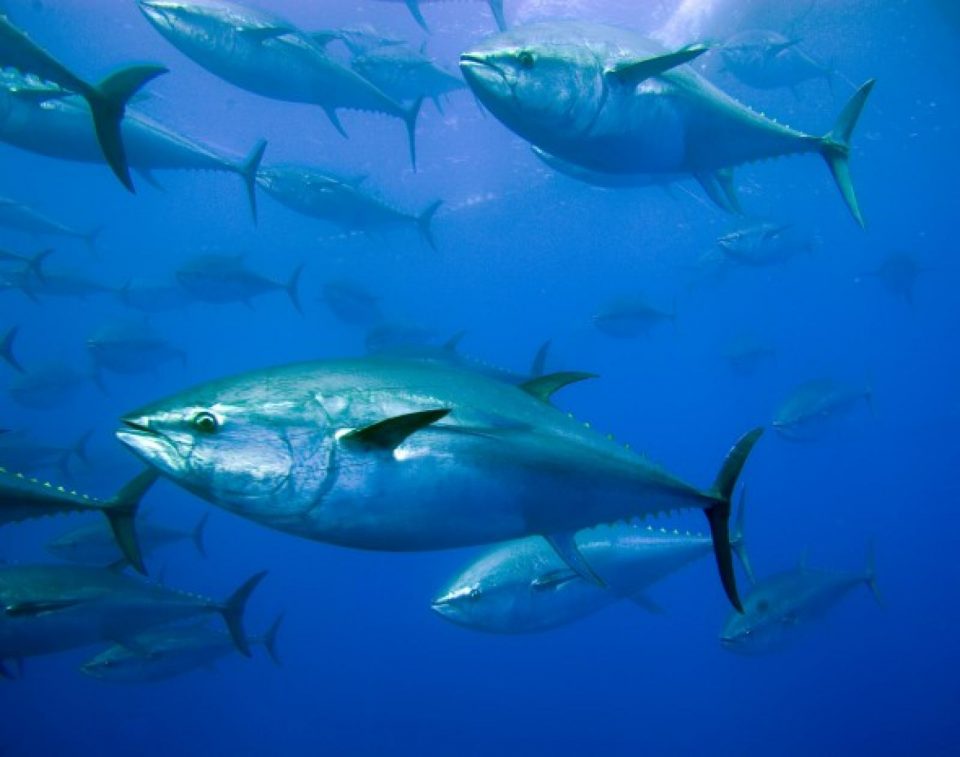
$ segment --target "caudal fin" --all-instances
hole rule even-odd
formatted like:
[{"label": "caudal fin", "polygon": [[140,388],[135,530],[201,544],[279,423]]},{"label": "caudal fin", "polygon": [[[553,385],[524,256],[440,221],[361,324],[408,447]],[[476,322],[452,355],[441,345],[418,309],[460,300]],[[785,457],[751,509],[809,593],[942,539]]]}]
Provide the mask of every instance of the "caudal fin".
[{"label": "caudal fin", "polygon": [[121,134],[121,124],[127,104],[131,97],[148,82],[169,70],[162,66],[152,65],[137,65],[124,68],[111,74],[83,94],[89,104],[98,141],[106,161],[115,174],[129,191],[134,192]]},{"label": "caudal fin", "polygon": [[136,515],[142,498],[158,478],[158,474],[153,468],[142,472],[120,489],[114,497],[104,504],[103,512],[107,519],[116,542],[126,560],[140,573],[146,575],[146,569],[136,533],[135,526]]},{"label": "caudal fin", "polygon": [[41,282],[46,282],[46,277],[43,266],[47,258],[56,251],[52,247],[38,252],[28,259],[26,265],[26,269]]},{"label": "caudal fin", "polygon": [[219,610],[226,624],[235,645],[242,655],[251,657],[249,641],[245,633],[243,622],[246,605],[253,591],[267,574],[265,570],[250,577],[220,606]]},{"label": "caudal fin", "polygon": [[11,326],[0,340],[0,357],[12,368],[18,372],[25,373],[24,369],[17,359],[13,352],[13,346],[17,335],[19,331],[19,326]]},{"label": "caudal fin", "polygon": [[284,619],[284,614],[280,613],[276,618],[264,635],[262,642],[268,654],[275,665],[279,667],[283,664],[278,653],[277,640],[277,636]]},{"label": "caudal fin", "polygon": [[209,513],[205,513],[198,522],[191,533],[192,540],[197,551],[202,557],[207,558],[207,554],[205,542],[205,531],[209,518]]},{"label": "caudal fin", "polygon": [[429,206],[417,216],[416,221],[419,233],[424,240],[435,252],[437,248],[432,231],[432,225],[433,219],[437,211],[443,204],[442,200],[437,200]]},{"label": "caudal fin", "polygon": [[416,130],[417,122],[424,98],[420,97],[406,110],[402,112],[402,117],[406,126],[411,164],[415,173],[417,169],[416,138]]},{"label": "caudal fin", "polygon": [[303,313],[299,295],[299,283],[305,264],[301,263],[294,270],[284,288],[297,312],[302,315]]},{"label": "caudal fin", "polygon": [[855,193],[849,167],[850,145],[851,137],[866,101],[875,84],[875,79],[870,79],[861,86],[849,100],[841,112],[833,129],[820,140],[820,150],[847,206],[854,218],[861,227],[865,226]]},{"label": "caudal fin", "polygon": [[261,138],[253,147],[244,159],[235,165],[235,170],[244,182],[254,224],[258,221],[256,190],[256,183],[259,170],[267,145],[267,141]]},{"label": "caudal fin", "polygon": [[763,432],[762,426],[750,431],[740,438],[728,454],[709,494],[715,502],[704,510],[710,527],[715,556],[723,587],[731,603],[738,612],[744,612],[737,591],[729,526],[729,519],[731,512],[731,498],[738,479],[749,455]]},{"label": "caudal fin", "polygon": [[875,551],[873,540],[867,543],[866,565],[864,575],[864,581],[871,592],[875,600],[880,607],[884,607],[884,601],[876,580]]},{"label": "caudal fin", "polygon": [[742,487],[741,491],[736,519],[730,537],[731,547],[748,577],[748,580],[752,583],[756,582],[755,575],[747,552],[745,536],[745,517],[746,487]]}]

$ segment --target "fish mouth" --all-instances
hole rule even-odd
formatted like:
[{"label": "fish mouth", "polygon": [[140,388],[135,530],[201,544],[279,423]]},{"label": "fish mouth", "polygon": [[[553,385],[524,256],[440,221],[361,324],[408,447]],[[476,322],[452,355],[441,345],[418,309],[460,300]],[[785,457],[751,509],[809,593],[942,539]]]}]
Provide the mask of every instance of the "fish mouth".
[{"label": "fish mouth", "polygon": [[174,444],[160,433],[150,427],[143,419],[135,418],[125,418],[121,420],[124,427],[119,429],[115,433],[115,437],[135,454],[149,464],[162,470],[175,471],[180,467],[181,458]]},{"label": "fish mouth", "polygon": [[460,55],[459,66],[462,73],[469,86],[476,91],[508,92],[510,88],[507,78],[502,70],[481,54],[468,52]]}]

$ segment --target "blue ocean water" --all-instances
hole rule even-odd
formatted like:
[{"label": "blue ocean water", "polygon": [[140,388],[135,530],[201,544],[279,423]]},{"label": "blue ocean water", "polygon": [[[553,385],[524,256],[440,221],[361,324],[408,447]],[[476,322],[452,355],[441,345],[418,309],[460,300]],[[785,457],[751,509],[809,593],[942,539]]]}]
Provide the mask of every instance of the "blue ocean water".
[{"label": "blue ocean water", "polygon": [[[505,0],[510,25],[553,17],[599,20],[666,37],[675,46],[760,27],[781,31],[843,75],[789,89],[757,90],[740,83],[708,56],[696,64],[711,81],[749,105],[814,134],[827,132],[857,82],[878,79],[854,138],[853,173],[868,229],[852,222],[821,160],[809,155],[738,168],[738,191],[749,216],[790,223],[815,237],[814,251],[775,267],[716,269],[716,238],[743,223],[715,208],[692,182],[683,190],[591,188],[552,172],[465,90],[448,96],[442,113],[427,102],[417,128],[418,171],[411,170],[402,123],[382,116],[344,112],[345,141],[318,108],[269,100],[234,87],[199,67],[150,28],[132,0],[6,0],[5,11],[35,39],[88,79],[133,60],[158,61],[171,68],[135,106],[163,124],[238,156],[263,137],[269,142],[264,163],[296,162],[367,175],[366,185],[410,213],[441,199],[434,252],[410,229],[358,236],[293,213],[260,192],[258,225],[252,224],[240,179],[222,173],[157,171],[158,190],[136,175],[137,195],[127,194],[105,167],[60,162],[0,144],[0,196],[13,198],[80,230],[104,227],[94,255],[78,240],[38,237],[0,228],[0,248],[26,253],[53,246],[50,270],[72,270],[117,289],[130,279],[165,279],[198,253],[237,254],[254,270],[283,281],[302,262],[301,316],[282,291],[259,297],[250,306],[195,304],[149,317],[149,324],[188,356],[135,376],[110,374],[47,410],[28,410],[0,393],[1,425],[61,445],[94,428],[88,465],[72,462],[70,484],[108,496],[140,466],[112,437],[121,414],[207,379],[292,361],[364,353],[364,330],[338,321],[320,298],[323,283],[349,278],[377,296],[389,322],[423,326],[440,342],[461,331],[460,351],[523,373],[541,342],[551,338],[550,368],[595,372],[602,378],[566,389],[557,403],[692,481],[708,484],[735,437],[756,424],[768,424],[781,400],[803,381],[824,376],[871,387],[872,411],[861,405],[813,443],[792,443],[768,432],[747,467],[749,549],[760,576],[791,568],[805,551],[810,565],[839,570],[862,570],[866,543],[874,540],[883,609],[863,590],[855,591],[790,650],[758,657],[732,656],[717,640],[729,607],[708,559],[652,588],[661,615],[624,602],[563,628],[535,635],[492,636],[447,624],[430,610],[430,599],[483,548],[411,554],[351,551],[277,533],[218,509],[163,480],[144,502],[153,519],[186,528],[210,511],[206,560],[185,543],[149,559],[170,585],[221,598],[260,568],[271,571],[251,602],[247,626],[259,632],[282,610],[279,669],[260,650],[163,683],[116,687],[79,674],[92,649],[27,660],[22,680],[0,682],[0,754],[610,754],[949,754],[960,739],[956,586],[958,372],[955,239],[960,31],[950,3],[867,0],[777,3],[694,0],[642,3],[577,0]],[[496,30],[485,3],[423,3],[428,36],[400,2],[261,3],[307,30],[368,24],[420,46],[452,71],[461,51]],[[91,366],[85,340],[100,326],[141,318],[112,295],[32,300],[17,291],[1,291],[0,329],[19,325],[16,354],[26,368],[59,358],[82,372]],[[678,316],[639,340],[613,340],[593,327],[591,316],[613,298],[638,293]],[[81,520],[60,518],[0,529],[0,557],[9,562],[47,562],[43,544]],[[911,305],[890,295],[869,273],[894,251],[910,251],[923,265]],[[728,343],[744,334],[774,346],[777,356],[748,376],[733,372],[722,356]],[[706,527],[695,513],[683,525]]]}]

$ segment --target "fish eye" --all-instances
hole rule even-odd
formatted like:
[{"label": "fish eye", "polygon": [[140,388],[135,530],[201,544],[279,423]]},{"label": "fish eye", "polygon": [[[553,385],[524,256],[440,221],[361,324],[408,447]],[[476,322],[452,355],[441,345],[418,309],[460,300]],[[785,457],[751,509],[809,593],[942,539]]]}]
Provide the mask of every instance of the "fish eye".
[{"label": "fish eye", "polygon": [[474,588],[470,590],[469,595],[467,595],[470,600],[476,600],[480,598],[481,592],[479,588]]},{"label": "fish eye", "polygon": [[202,411],[195,414],[191,421],[192,426],[198,431],[205,434],[211,434],[217,431],[219,423],[215,415],[207,411]]},{"label": "fish eye", "polygon": [[528,51],[523,51],[518,54],[517,59],[520,66],[525,69],[529,69],[533,68],[535,61],[533,54]]}]

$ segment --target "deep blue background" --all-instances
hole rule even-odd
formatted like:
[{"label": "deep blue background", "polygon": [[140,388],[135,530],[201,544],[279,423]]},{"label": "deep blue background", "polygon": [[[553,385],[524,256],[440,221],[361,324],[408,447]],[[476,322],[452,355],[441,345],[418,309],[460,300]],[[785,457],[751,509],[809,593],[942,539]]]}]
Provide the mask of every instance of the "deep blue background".
[{"label": "deep blue background", "polygon": [[[862,566],[865,541],[875,537],[885,610],[857,591],[794,651],[753,660],[729,655],[716,641],[728,608],[706,560],[652,592],[669,613],[655,618],[626,603],[553,633],[517,638],[478,635],[433,617],[428,599],[474,551],[408,555],[351,552],[274,533],[220,511],[212,513],[206,562],[186,544],[152,560],[171,584],[221,597],[255,569],[271,573],[251,603],[250,626],[256,630],[285,609],[281,670],[261,653],[153,687],[110,687],[76,672],[91,650],[28,662],[26,679],[0,686],[1,754],[500,754],[748,754],[951,753],[960,735],[957,644],[958,396],[956,235],[960,40],[931,2],[869,0],[799,3],[686,2],[705,16],[689,33],[708,39],[758,25],[784,30],[851,80],[879,79],[855,137],[854,175],[869,230],[861,232],[849,218],[823,165],[812,156],[741,168],[739,190],[751,213],[799,223],[820,238],[817,252],[778,268],[711,276],[701,260],[732,221],[701,200],[652,190],[608,192],[577,185],[544,170],[523,144],[461,92],[451,98],[444,117],[427,104],[418,131],[420,171],[411,173],[400,122],[370,115],[344,114],[350,141],[339,138],[319,109],[264,100],[238,90],[203,71],[162,40],[128,0],[6,1],[17,22],[79,72],[92,78],[131,58],[161,61],[171,68],[139,108],[187,134],[240,154],[261,136],[270,140],[266,162],[288,160],[368,172],[385,197],[412,211],[442,197],[435,253],[404,230],[383,238],[348,237],[262,199],[260,225],[251,225],[239,180],[230,175],[162,173],[163,193],[140,182],[137,196],[127,195],[105,168],[65,164],[0,145],[0,191],[81,228],[106,224],[100,255],[92,258],[80,243],[59,240],[51,268],[73,268],[118,286],[132,276],[162,277],[200,251],[244,252],[251,267],[281,279],[305,261],[302,318],[280,292],[258,300],[254,309],[197,305],[150,321],[190,356],[186,368],[172,363],[142,377],[107,376],[108,397],[91,387],[78,401],[49,412],[27,412],[0,394],[3,424],[61,442],[95,426],[96,470],[76,473],[90,490],[106,495],[137,468],[110,435],[123,411],[201,380],[289,360],[359,353],[363,334],[339,324],[317,298],[323,281],[351,276],[379,294],[392,317],[450,333],[467,329],[463,350],[521,371],[543,338],[554,338],[553,367],[599,372],[603,380],[568,389],[559,403],[693,481],[708,483],[733,438],[770,414],[793,385],[821,374],[873,386],[875,412],[858,411],[816,445],[788,444],[771,433],[759,446],[745,476],[750,490],[748,537],[757,571],[766,574],[791,566],[808,546],[812,565],[853,570]],[[0,326],[21,325],[20,358],[26,366],[57,355],[85,366],[84,340],[98,325],[129,315],[110,297],[36,304],[11,291],[0,295]],[[801,129],[825,133],[850,92],[846,85],[805,84],[798,93],[752,91],[719,72],[709,59],[702,63],[711,78],[745,101]],[[400,3],[284,1],[270,4],[305,29],[369,22],[419,43],[424,37]],[[636,342],[615,342],[592,329],[588,317],[609,298],[634,291],[679,309],[678,323]],[[508,19],[565,13],[654,31],[668,20],[676,3],[530,2],[506,1]],[[434,30],[427,49],[452,68],[459,51],[494,28],[482,2],[424,4]],[[913,309],[862,276],[896,248],[915,253],[932,271],[920,279]],[[752,377],[736,376],[720,357],[726,342],[744,332],[773,341],[778,360]],[[0,531],[0,555],[9,560],[43,560],[42,543],[70,525],[66,519]],[[162,482],[146,501],[157,519],[187,527],[211,507]],[[43,242],[0,229],[0,245],[27,252]]]}]

